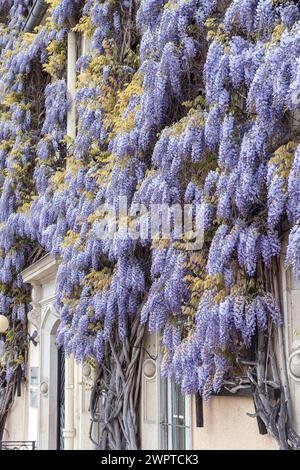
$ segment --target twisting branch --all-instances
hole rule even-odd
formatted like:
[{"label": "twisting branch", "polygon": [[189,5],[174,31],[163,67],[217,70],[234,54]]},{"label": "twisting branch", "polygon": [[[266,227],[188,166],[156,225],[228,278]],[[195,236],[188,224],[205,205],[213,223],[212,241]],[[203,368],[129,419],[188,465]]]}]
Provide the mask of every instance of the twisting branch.
[{"label": "twisting branch", "polygon": [[[251,382],[253,389],[253,397],[256,410],[256,414],[262,421],[268,431],[277,441],[281,450],[296,449],[300,449],[300,438],[294,431],[291,426],[291,400],[286,362],[285,351],[283,323],[275,328],[270,324],[267,337],[261,332],[258,333],[257,351],[257,359],[255,363],[248,371],[248,376]],[[270,270],[265,269],[263,275],[266,289],[271,292],[276,299],[282,310],[282,302],[279,285],[279,269],[278,262],[274,261]],[[274,344],[275,336],[277,340],[277,347],[275,352]],[[277,362],[279,362],[280,374],[278,370]]]},{"label": "twisting branch", "polygon": [[13,380],[9,383],[7,383],[4,377],[0,377],[0,442],[3,438],[4,433],[6,420],[9,412],[14,402],[17,386],[17,374],[15,374]]},{"label": "twisting branch", "polygon": [[[143,355],[143,342],[145,330],[145,326],[140,324],[140,318],[139,313],[134,319],[131,326],[131,335],[130,340],[121,341],[116,331],[114,337],[108,340],[104,364],[99,369],[91,395],[91,417],[90,438],[96,447],[101,450],[119,450],[123,449],[134,450],[138,448],[139,424],[138,407]],[[99,425],[99,435],[95,436],[95,424]]]}]

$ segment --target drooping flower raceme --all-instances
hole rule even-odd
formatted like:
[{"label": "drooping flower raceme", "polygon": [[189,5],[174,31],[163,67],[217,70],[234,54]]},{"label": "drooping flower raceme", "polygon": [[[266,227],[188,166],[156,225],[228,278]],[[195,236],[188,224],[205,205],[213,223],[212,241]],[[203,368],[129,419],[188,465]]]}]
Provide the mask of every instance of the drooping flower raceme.
[{"label": "drooping flower raceme", "polygon": [[[0,312],[7,314],[16,328],[25,328],[29,294],[19,276],[36,244],[61,260],[57,276],[56,305],[61,317],[57,342],[80,361],[92,358],[101,364],[111,339],[123,342],[130,336],[132,322],[137,316],[152,332],[161,332],[164,352],[162,374],[176,379],[186,394],[199,391],[207,398],[220,390],[239,348],[249,348],[257,331],[266,331],[269,322],[281,323],[279,308],[260,277],[262,269],[270,269],[281,249],[280,232],[282,222],[287,218],[291,226],[286,260],[300,280],[300,253],[299,136],[296,130],[300,83],[300,9],[297,1],[273,2],[269,0],[233,0],[229,2],[201,0],[143,0],[138,4],[92,0],[82,2],[69,0],[49,1],[49,18],[34,35],[21,31],[32,2],[25,0],[1,1],[0,60],[1,79],[0,156]],[[134,215],[120,215],[120,197],[126,197],[129,211],[137,205],[149,209],[154,205],[165,204],[168,224],[173,222],[172,204],[191,204],[193,214],[202,213],[205,234],[203,247],[192,251],[187,236],[161,240],[162,229],[159,223],[153,240],[148,232],[133,240],[121,226],[125,218],[136,220]],[[70,105],[65,76],[66,33],[75,26],[91,42],[77,62],[78,77],[75,103],[77,114],[77,134],[74,141],[67,136],[67,115]],[[109,203],[116,213],[119,232],[109,239],[98,239],[99,225],[107,223],[100,208]],[[18,363],[13,353],[6,355],[6,378],[11,379]],[[36,71],[43,85],[35,93],[31,78]],[[147,216],[137,224],[150,222]]]}]

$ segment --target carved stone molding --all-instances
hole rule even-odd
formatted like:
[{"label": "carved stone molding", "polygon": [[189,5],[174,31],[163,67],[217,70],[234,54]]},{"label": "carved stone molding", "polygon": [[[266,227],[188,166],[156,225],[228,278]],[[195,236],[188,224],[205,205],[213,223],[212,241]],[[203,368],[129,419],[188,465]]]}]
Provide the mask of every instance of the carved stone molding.
[{"label": "carved stone molding", "polygon": [[157,369],[155,361],[152,359],[148,359],[144,361],[143,368],[143,373],[145,378],[149,380],[153,380],[155,378],[156,374],[156,369]]},{"label": "carved stone molding", "polygon": [[56,318],[54,319],[59,319],[60,317],[58,313],[53,304],[52,302],[45,307],[42,307],[42,323],[46,323],[45,322],[48,317]]},{"label": "carved stone molding", "polygon": [[38,332],[40,332],[41,320],[41,309],[39,303],[32,303],[32,309],[28,314],[28,319],[30,323],[34,325]]},{"label": "carved stone molding", "polygon": [[38,332],[38,335],[37,342],[39,339],[41,323],[41,307],[40,302],[42,294],[42,290],[41,286],[37,283],[35,282],[31,282],[32,288],[31,295],[32,301],[31,303],[32,309],[28,314],[28,319],[31,324],[36,328]]},{"label": "carved stone molding", "polygon": [[31,296],[33,304],[34,303],[39,303],[42,298],[42,289],[41,285],[34,281],[29,282],[32,286]]},{"label": "carved stone molding", "polygon": [[49,386],[47,381],[42,381],[40,385],[40,391],[43,396],[48,396]]},{"label": "carved stone molding", "polygon": [[288,359],[288,368],[289,374],[291,377],[295,382],[300,383],[300,348],[295,349],[290,355]]}]

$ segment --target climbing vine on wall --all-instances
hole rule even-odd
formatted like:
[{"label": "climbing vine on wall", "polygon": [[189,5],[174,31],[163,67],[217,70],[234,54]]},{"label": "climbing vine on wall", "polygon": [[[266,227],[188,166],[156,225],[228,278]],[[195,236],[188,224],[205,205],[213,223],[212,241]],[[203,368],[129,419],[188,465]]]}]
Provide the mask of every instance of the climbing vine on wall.
[{"label": "climbing vine on wall", "polygon": [[[287,223],[289,234],[286,263],[300,280],[300,148],[299,143],[300,63],[300,8],[297,1],[246,0],[48,0],[47,18],[33,33],[24,33],[23,27],[33,2],[29,0],[1,0],[0,59],[1,85],[0,154],[0,312],[10,318],[10,332],[4,337],[5,349],[1,359],[1,384],[10,383],[18,366],[24,364],[24,345],[17,341],[19,331],[25,329],[30,298],[19,273],[28,265],[32,248],[36,246],[61,259],[57,280],[56,306],[61,316],[57,342],[79,361],[91,361],[100,366],[97,387],[106,396],[105,423],[99,446],[103,448],[136,448],[138,425],[136,413],[141,366],[142,342],[145,328],[162,335],[162,375],[178,382],[184,393],[202,393],[207,400],[214,393],[218,393],[244,351],[250,348],[258,336],[282,329],[280,300],[272,281],[276,260],[281,251],[283,223]],[[202,207],[205,232],[203,248],[192,251],[187,239],[131,239],[119,233],[110,240],[97,239],[97,227],[103,216],[99,208],[106,203],[118,208],[120,197],[126,197],[129,205],[186,204]],[[67,135],[66,118],[71,104],[66,82],[67,35],[72,30],[90,42],[91,48],[77,60],[77,135],[74,141]],[[281,443],[286,442],[273,427],[272,431]]]}]

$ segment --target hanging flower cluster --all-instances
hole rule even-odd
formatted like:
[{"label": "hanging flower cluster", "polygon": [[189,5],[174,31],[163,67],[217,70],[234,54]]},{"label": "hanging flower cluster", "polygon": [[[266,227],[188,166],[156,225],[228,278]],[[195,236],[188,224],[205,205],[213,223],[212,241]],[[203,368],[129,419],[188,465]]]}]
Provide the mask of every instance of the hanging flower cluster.
[{"label": "hanging flower cluster", "polygon": [[[161,373],[174,377],[186,393],[200,391],[207,398],[219,390],[241,348],[249,348],[258,329],[265,332],[268,322],[281,323],[279,307],[263,282],[263,275],[281,251],[281,229],[283,221],[288,221],[290,229],[286,263],[300,280],[300,151],[298,123],[300,99],[300,8],[298,2],[263,0],[142,0],[136,3],[129,0],[48,0],[47,20],[33,33],[23,33],[22,28],[33,2],[25,0],[1,1],[0,62],[2,96],[0,122],[0,309],[16,327],[25,324],[28,306],[20,273],[26,265],[30,251],[36,243],[61,260],[57,278],[57,307],[62,318],[57,341],[81,361],[91,357],[102,363],[105,348],[116,333],[122,342],[129,337],[132,320],[138,315],[152,332],[162,332],[164,356]],[[103,216],[99,208],[104,204],[114,205],[121,227],[119,200],[126,197],[130,209],[137,204],[149,207],[154,204],[189,204],[202,209],[205,236],[202,250],[192,251],[186,239],[154,240],[149,237],[134,239],[120,231],[110,239],[98,239],[97,232]],[[74,141],[67,136],[66,119],[70,103],[66,82],[66,37],[71,29],[81,35],[87,45],[77,61],[77,134]],[[37,68],[43,79],[42,111],[35,105],[36,97],[31,91],[31,78]],[[5,356],[8,377],[16,361],[13,355]]]}]

